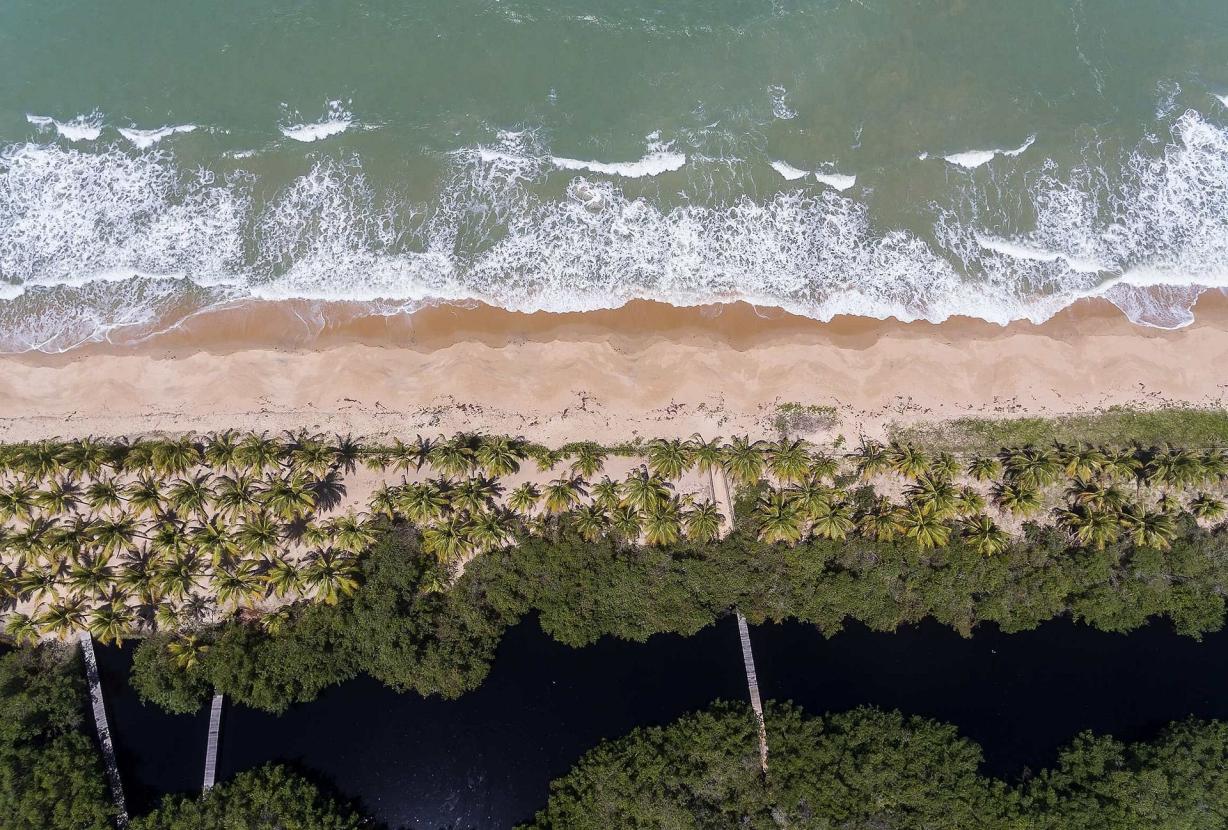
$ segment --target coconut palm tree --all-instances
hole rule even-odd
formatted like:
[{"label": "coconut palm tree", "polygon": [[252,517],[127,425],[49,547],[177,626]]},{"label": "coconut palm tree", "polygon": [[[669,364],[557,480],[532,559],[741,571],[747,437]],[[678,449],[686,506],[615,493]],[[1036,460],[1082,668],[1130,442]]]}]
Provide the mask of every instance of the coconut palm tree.
[{"label": "coconut palm tree", "polygon": [[1111,478],[1124,481],[1137,481],[1143,467],[1142,461],[1138,458],[1134,449],[1114,449],[1105,452],[1105,462],[1102,468],[1103,472]]},{"label": "coconut palm tree", "polygon": [[803,480],[809,473],[810,457],[808,443],[800,438],[790,441],[784,440],[766,445],[765,452],[768,469],[781,485],[787,485]]},{"label": "coconut palm tree", "polygon": [[857,449],[847,456],[855,461],[857,474],[863,479],[867,479],[891,469],[891,461],[886,447],[880,442],[863,437]]},{"label": "coconut palm tree", "polygon": [[229,429],[219,433],[212,433],[205,438],[203,454],[206,465],[216,473],[230,473],[235,472],[239,464],[238,457],[238,449],[240,442],[237,432]]},{"label": "coconut palm tree", "polygon": [[959,475],[961,471],[961,467],[959,463],[951,453],[943,451],[936,454],[928,469],[928,474],[932,476],[944,478],[953,478]]},{"label": "coconut palm tree", "polygon": [[702,501],[683,513],[683,525],[686,535],[690,540],[701,543],[712,541],[719,536],[724,522],[724,517],[718,506],[710,501]]},{"label": "coconut palm tree", "polygon": [[756,505],[755,515],[759,526],[759,538],[768,543],[785,542],[791,544],[795,543],[801,539],[805,520],[797,502],[781,491],[770,490],[761,496]]},{"label": "coconut palm tree", "polygon": [[215,481],[213,503],[220,516],[228,521],[234,521],[260,509],[263,497],[263,489],[253,477],[242,473],[219,476]]},{"label": "coconut palm tree", "polygon": [[203,457],[192,436],[188,435],[177,439],[164,439],[153,442],[151,456],[152,468],[162,476],[182,476],[202,463]]},{"label": "coconut palm tree", "polygon": [[309,435],[301,431],[288,442],[287,456],[291,469],[301,474],[307,473],[316,478],[323,478],[333,466],[333,448],[318,436]]},{"label": "coconut palm tree", "polygon": [[337,470],[347,475],[355,473],[359,462],[362,457],[362,448],[359,443],[348,434],[344,436],[337,434],[330,447],[332,469]]},{"label": "coconut palm tree", "polygon": [[34,497],[34,504],[48,516],[60,516],[66,513],[73,512],[81,505],[81,489],[77,481],[63,477],[51,481],[45,490],[38,491]]},{"label": "coconut palm tree", "polygon": [[370,523],[350,513],[329,520],[328,527],[336,548],[347,553],[358,554],[372,547],[378,541],[378,536]]},{"label": "coconut palm tree", "polygon": [[61,464],[65,470],[78,477],[97,478],[104,468],[111,464],[111,451],[106,445],[91,436],[82,439],[71,441],[63,447],[59,454]]},{"label": "coconut palm tree", "polygon": [[1103,483],[1098,480],[1087,480],[1080,478],[1075,478],[1068,487],[1065,494],[1067,500],[1076,505],[1085,506],[1093,510],[1110,511],[1117,511],[1125,504],[1126,496],[1116,485]]},{"label": "coconut palm tree", "polygon": [[632,505],[619,505],[610,509],[608,522],[611,532],[623,540],[632,541],[637,540],[643,531],[643,519],[638,511]]},{"label": "coconut palm tree", "polygon": [[1053,454],[1045,450],[1033,447],[1027,447],[1022,449],[1007,450],[1004,462],[1006,473],[1010,479],[1029,488],[1040,489],[1052,484],[1062,472],[1063,467]]},{"label": "coconut palm tree", "polygon": [[116,582],[116,571],[110,564],[110,555],[103,554],[99,556],[84,558],[70,568],[68,578],[68,585],[76,593],[88,595],[101,595]]},{"label": "coconut palm tree", "polygon": [[1198,519],[1209,522],[1217,521],[1225,515],[1226,510],[1224,502],[1206,493],[1202,492],[1192,499],[1189,505],[1191,513]]},{"label": "coconut palm tree", "polygon": [[808,466],[807,478],[834,481],[840,471],[840,466],[837,459],[823,453],[817,453],[810,458]]},{"label": "coconut palm tree", "polygon": [[1168,492],[1163,492],[1156,501],[1156,508],[1162,512],[1173,514],[1181,513],[1182,507],[1180,499],[1175,495]]},{"label": "coconut palm tree", "polygon": [[1056,524],[1067,531],[1077,543],[1083,546],[1093,546],[1098,550],[1103,550],[1105,546],[1117,540],[1121,530],[1121,525],[1117,514],[1108,511],[1094,510],[1081,506],[1076,505],[1059,509],[1054,510]]},{"label": "coconut palm tree", "polygon": [[608,525],[608,518],[606,509],[596,503],[579,508],[570,514],[573,527],[585,541],[595,542],[606,532]]},{"label": "coconut palm tree", "polygon": [[523,440],[509,438],[505,436],[491,436],[483,439],[476,453],[477,462],[485,472],[487,477],[492,479],[517,473],[520,468],[520,462],[526,457]]},{"label": "coconut palm tree", "polygon": [[209,473],[203,472],[196,475],[176,480],[165,493],[167,506],[181,516],[191,516],[204,515],[214,497],[210,483],[211,477]]},{"label": "coconut palm tree", "polygon": [[297,567],[282,555],[275,555],[265,560],[262,578],[270,591],[280,599],[292,593],[300,593],[303,586],[303,577]]},{"label": "coconut palm tree", "polygon": [[992,500],[997,507],[1014,515],[1026,516],[1034,513],[1040,509],[1042,504],[1039,492],[1033,487],[1017,481],[1006,481],[997,483],[992,489]]},{"label": "coconut palm tree", "polygon": [[964,519],[961,525],[961,535],[979,554],[986,556],[994,555],[1005,550],[1009,543],[1009,537],[988,515],[980,514]]},{"label": "coconut palm tree", "polygon": [[1002,464],[997,458],[978,456],[970,461],[966,469],[966,475],[978,481],[991,481],[997,479],[1003,472]]},{"label": "coconut palm tree", "polygon": [[148,543],[151,550],[164,557],[172,557],[189,550],[191,546],[191,540],[183,523],[167,518],[157,523],[147,534]]},{"label": "coconut palm tree", "polygon": [[873,504],[862,513],[858,519],[858,527],[860,532],[868,538],[882,542],[890,541],[902,534],[904,530],[899,519],[899,512],[894,504],[885,495],[876,498]]},{"label": "coconut palm tree", "polygon": [[1201,457],[1188,450],[1178,450],[1167,446],[1162,449],[1154,450],[1149,453],[1150,457],[1143,469],[1143,477],[1149,486],[1162,486],[1181,487],[1202,482],[1206,478]]},{"label": "coconut palm tree", "polygon": [[245,435],[234,451],[234,462],[239,470],[248,474],[259,476],[280,466],[285,450],[283,446],[277,439],[269,437],[267,433]]},{"label": "coconut palm tree", "polygon": [[178,669],[185,671],[190,671],[196,668],[211,647],[196,634],[186,634],[177,637],[167,644],[167,652]]},{"label": "coconut palm tree", "polygon": [[516,512],[522,515],[529,515],[534,511],[541,497],[541,492],[533,483],[527,482],[513,489],[508,499],[508,506]]},{"label": "coconut palm tree", "polygon": [[566,512],[576,505],[587,493],[581,480],[574,478],[560,478],[553,480],[547,484],[544,490],[544,506],[547,513],[556,514]]},{"label": "coconut palm tree", "polygon": [[282,537],[282,528],[274,518],[268,514],[263,512],[248,515],[243,520],[235,533],[235,539],[244,551],[256,556],[265,556],[277,549]]},{"label": "coconut palm tree", "polygon": [[931,474],[927,472],[917,477],[914,483],[904,490],[910,503],[929,508],[937,516],[944,519],[955,513],[959,498],[959,492],[947,477]]},{"label": "coconut palm tree", "polygon": [[723,465],[726,472],[737,485],[746,486],[753,485],[761,479],[765,470],[764,441],[751,442],[747,436],[734,436],[723,451]]},{"label": "coconut palm tree", "polygon": [[34,520],[11,533],[8,543],[9,547],[15,551],[22,562],[27,564],[50,559],[58,541],[58,523],[55,519],[41,518]]},{"label": "coconut palm tree", "polygon": [[28,477],[35,480],[47,480],[58,474],[62,468],[61,458],[62,446],[56,441],[47,439],[31,443],[22,444],[17,451],[16,465],[18,469]]},{"label": "coconut palm tree", "polygon": [[921,476],[929,469],[931,461],[929,455],[923,450],[910,444],[892,441],[886,450],[886,458],[892,471],[905,478],[916,478]]},{"label": "coconut palm tree", "polygon": [[111,517],[100,520],[94,528],[94,543],[103,555],[110,555],[130,547],[134,544],[138,534],[138,525],[136,519],[128,513],[120,512]]},{"label": "coconut palm tree", "polygon": [[676,545],[681,538],[680,506],[675,498],[656,505],[644,514],[643,528],[645,541],[650,545],[661,547]]},{"label": "coconut palm tree", "polygon": [[590,493],[594,502],[607,510],[611,509],[621,501],[620,484],[605,476],[602,480],[590,486]]},{"label": "coconut palm tree", "polygon": [[480,445],[480,438],[473,434],[457,433],[453,438],[438,444],[431,451],[428,458],[432,467],[446,475],[459,477],[468,476],[477,465],[476,452]]},{"label": "coconut palm tree", "polygon": [[1089,480],[1099,476],[1108,462],[1108,457],[1101,449],[1084,445],[1067,445],[1055,443],[1054,454],[1058,462],[1064,466],[1065,475],[1069,478],[1077,478]]},{"label": "coconut palm tree", "polygon": [[629,504],[646,513],[665,501],[669,499],[672,487],[667,481],[654,474],[650,474],[645,466],[631,472],[621,485],[622,503]]},{"label": "coconut palm tree", "polygon": [[463,557],[470,550],[469,523],[462,516],[452,515],[441,523],[428,526],[422,531],[422,544],[425,551],[434,555],[441,563],[449,564]]},{"label": "coconut palm tree", "polygon": [[464,511],[474,514],[482,513],[492,506],[497,498],[502,495],[503,489],[495,480],[482,477],[473,477],[459,481],[450,494],[450,503],[453,510]]},{"label": "coconut palm tree", "polygon": [[398,498],[398,509],[411,523],[422,525],[435,521],[445,515],[449,507],[449,497],[437,483],[427,483],[411,483],[402,488]]},{"label": "coconut palm tree", "polygon": [[63,601],[51,604],[43,613],[36,617],[36,622],[42,632],[51,634],[61,639],[65,639],[74,632],[86,628],[87,605],[82,598],[71,598]]},{"label": "coconut palm tree", "polygon": [[390,520],[396,518],[398,510],[398,501],[401,491],[401,487],[393,487],[385,484],[376,488],[367,504],[373,516],[383,517]]},{"label": "coconut palm tree", "polygon": [[26,644],[32,645],[38,641],[41,635],[39,623],[29,615],[24,613],[15,612],[8,615],[5,632],[19,646]]},{"label": "coconut palm tree", "polygon": [[680,479],[694,464],[692,447],[689,443],[676,439],[655,439],[646,446],[646,458],[648,467],[654,475],[667,481]]},{"label": "coconut palm tree", "polygon": [[352,558],[334,550],[322,550],[313,554],[304,575],[305,584],[315,592],[316,599],[330,605],[335,604],[341,597],[350,595],[357,589],[359,582],[359,571]]},{"label": "coconut palm tree", "polygon": [[138,515],[146,514],[154,516],[163,512],[164,497],[161,488],[156,480],[147,476],[140,476],[126,487],[124,491],[124,496],[130,509]]},{"label": "coconut palm tree", "polygon": [[844,503],[830,503],[823,509],[817,512],[813,517],[811,529],[812,534],[821,538],[836,540],[845,539],[850,532],[857,526],[850,506]]},{"label": "coconut palm tree", "polygon": [[1119,514],[1120,523],[1136,546],[1161,550],[1166,550],[1171,547],[1171,542],[1178,532],[1171,513],[1160,511],[1148,511],[1140,505],[1132,504],[1125,507]]},{"label": "coconut palm tree", "polygon": [[138,597],[140,601],[154,605],[161,596],[161,589],[158,576],[158,556],[148,549],[131,548],[123,554],[118,571],[117,584],[125,590]]},{"label": "coconut palm tree", "polygon": [[607,454],[605,450],[599,445],[591,442],[582,442],[571,447],[571,462],[570,469],[573,475],[586,479],[592,478],[603,469]]},{"label": "coconut palm tree", "polygon": [[237,562],[233,566],[218,568],[213,575],[211,584],[219,602],[234,609],[252,602],[262,594],[262,581],[254,562]]},{"label": "coconut palm tree", "polygon": [[0,523],[14,519],[28,521],[35,506],[35,498],[38,491],[32,484],[25,482],[17,482],[6,488],[0,488]]},{"label": "coconut palm tree", "polygon": [[132,634],[134,619],[132,611],[124,605],[112,602],[104,604],[93,610],[89,617],[88,628],[92,635],[103,644],[118,643]]},{"label": "coconut palm tree", "polygon": [[316,509],[316,502],[308,481],[299,474],[293,474],[273,478],[267,482],[264,490],[260,497],[260,501],[264,509],[285,521],[295,521],[308,515]]},{"label": "coconut palm tree", "polygon": [[159,601],[154,610],[154,624],[157,629],[165,631],[175,631],[183,625],[185,618],[181,607],[167,600]]},{"label": "coconut palm tree", "polygon": [[214,568],[218,568],[236,558],[240,551],[239,545],[229,528],[218,519],[214,518],[204,520],[189,531],[190,542],[201,555],[209,558]]},{"label": "coconut palm tree", "polygon": [[709,441],[705,441],[699,433],[695,433],[690,440],[691,456],[696,468],[700,474],[708,474],[722,467],[725,455],[723,445],[719,436]]},{"label": "coconut palm tree", "polygon": [[914,540],[920,548],[925,549],[945,546],[949,540],[951,529],[942,516],[936,512],[932,506],[913,504],[903,508],[899,515],[899,523],[905,536]]},{"label": "coconut palm tree", "polygon": [[173,556],[159,564],[158,576],[162,592],[171,599],[184,600],[199,587],[198,582],[202,574],[201,564],[197,556],[190,552],[184,552]]},{"label": "coconut palm tree", "polygon": [[488,510],[470,518],[469,536],[472,544],[480,551],[493,550],[509,546],[514,540],[514,535],[512,531],[513,522],[511,516],[504,510]]},{"label": "coconut palm tree", "polygon": [[982,494],[972,487],[966,486],[961,488],[955,500],[954,509],[958,515],[967,517],[980,513],[986,508],[986,502]]},{"label": "coconut palm tree", "polygon": [[121,509],[123,502],[121,488],[114,478],[104,477],[97,477],[85,489],[85,503],[95,512]]}]

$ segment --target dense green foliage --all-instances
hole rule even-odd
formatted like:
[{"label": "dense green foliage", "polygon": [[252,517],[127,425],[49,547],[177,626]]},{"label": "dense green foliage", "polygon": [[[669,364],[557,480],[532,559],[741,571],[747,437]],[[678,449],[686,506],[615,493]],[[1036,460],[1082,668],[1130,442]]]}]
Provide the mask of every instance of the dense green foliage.
[{"label": "dense green foliage", "polygon": [[103,830],[110,827],[111,808],[100,758],[87,732],[89,719],[83,705],[87,697],[80,662],[68,650],[52,645],[17,650],[0,656],[0,827],[4,830]]},{"label": "dense green foliage", "polygon": [[977,623],[995,622],[1008,631],[1026,630],[1064,614],[1106,631],[1128,631],[1157,616],[1170,618],[1179,631],[1192,635],[1221,628],[1225,616],[1223,586],[1228,584],[1228,532],[1203,529],[1186,518],[1168,549],[1140,548],[1124,540],[1099,548],[1071,548],[1065,532],[1034,525],[998,555],[983,556],[956,538],[944,547],[923,550],[906,538],[890,541],[810,539],[793,546],[764,543],[751,531],[738,530],[721,541],[659,548],[632,546],[604,538],[590,542],[563,526],[553,538],[525,537],[513,548],[488,553],[470,563],[460,581],[440,591],[436,560],[420,554],[416,534],[406,527],[392,530],[362,562],[362,588],[334,606],[309,604],[297,607],[274,634],[259,625],[233,621],[206,635],[215,640],[190,670],[169,652],[175,641],[157,637],[144,641],[137,651],[133,683],[145,698],[178,711],[195,709],[213,687],[243,703],[271,710],[314,697],[320,689],[363,671],[396,688],[452,697],[481,684],[504,628],[535,612],[544,630],[560,641],[581,646],[607,634],[640,641],[657,632],[694,633],[737,606],[753,621],[795,619],[813,623],[832,634],[849,618],[884,631],[931,616],[967,635]]},{"label": "dense green foliage", "polygon": [[1154,445],[1166,443],[1187,447],[1223,446],[1228,444],[1228,410],[1178,407],[1146,410],[1129,407],[1112,407],[1100,412],[1049,417],[1001,418],[968,417],[939,422],[924,422],[891,429],[891,437],[902,442],[922,445],[935,450],[989,453],[1006,446],[1042,446],[1051,442],[1119,445]]},{"label": "dense green foliage", "polygon": [[350,830],[369,825],[363,817],[321,792],[315,784],[283,766],[269,765],[238,775],[199,797],[169,796],[152,812],[131,822],[131,830]]},{"label": "dense green foliage", "polygon": [[980,749],[947,725],[866,708],[816,719],[791,706],[768,704],[766,715],[771,758],[767,778],[760,773],[755,725],[746,706],[719,704],[662,728],[639,729],[619,740],[604,743],[585,755],[566,776],[552,783],[549,803],[525,830],[602,830],[613,827],[689,829],[724,828],[818,830],[889,828],[900,830],[1134,830],[1141,828],[1212,830],[1228,822],[1228,725],[1192,721],[1171,726],[1154,743],[1130,745],[1084,733],[1060,756],[1056,767],[1016,787],[979,775]]}]

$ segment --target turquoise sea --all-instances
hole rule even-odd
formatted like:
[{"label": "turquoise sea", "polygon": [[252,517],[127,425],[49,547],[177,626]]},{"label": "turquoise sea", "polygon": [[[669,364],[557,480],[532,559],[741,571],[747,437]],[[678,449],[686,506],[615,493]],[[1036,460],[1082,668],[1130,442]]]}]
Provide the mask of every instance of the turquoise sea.
[{"label": "turquoise sea", "polygon": [[149,0],[10,0],[0,5],[0,351],[63,350],[95,339],[135,340],[212,305],[288,299],[362,301],[378,313],[409,311],[431,302],[478,300],[519,311],[609,308],[639,297],[686,305],[741,299],[825,320],[838,314],[941,320],[960,313],[993,321],[1044,320],[1082,296],[1105,296],[1141,325],[1187,325],[1200,290],[1228,286],[1228,1],[1204,0],[421,0],[415,2],[256,0],[183,4]]}]

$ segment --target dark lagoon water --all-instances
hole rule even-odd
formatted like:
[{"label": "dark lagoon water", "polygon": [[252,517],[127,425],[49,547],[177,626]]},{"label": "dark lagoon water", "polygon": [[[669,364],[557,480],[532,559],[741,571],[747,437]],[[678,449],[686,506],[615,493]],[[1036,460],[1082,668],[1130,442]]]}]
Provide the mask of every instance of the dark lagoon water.
[{"label": "dark lagoon water", "polygon": [[[604,738],[618,737],[637,725],[662,724],[718,698],[746,698],[736,627],[728,618],[690,638],[660,635],[641,645],[608,639],[579,651],[552,641],[530,620],[507,632],[489,679],[479,690],[456,701],[425,700],[415,695],[399,695],[366,678],[349,682],[279,717],[228,704],[224,717],[218,780],[268,761],[291,761],[327,780],[393,828],[508,828],[544,804],[550,780],[566,772],[581,754]],[[969,640],[930,622],[885,635],[854,626],[830,640],[800,624],[759,626],[752,631],[762,691],[767,698],[790,699],[816,714],[870,704],[954,723],[985,749],[985,772],[1009,778],[1052,763],[1060,746],[1085,728],[1131,740],[1151,738],[1164,723],[1185,717],[1228,718],[1228,633],[1212,634],[1199,643],[1157,624],[1129,635],[1107,634],[1059,620],[1028,633],[1005,635],[987,626]],[[145,811],[162,793],[200,789],[208,713],[173,717],[141,704],[126,684],[132,649],[107,648],[98,652],[121,767],[133,812]]]}]

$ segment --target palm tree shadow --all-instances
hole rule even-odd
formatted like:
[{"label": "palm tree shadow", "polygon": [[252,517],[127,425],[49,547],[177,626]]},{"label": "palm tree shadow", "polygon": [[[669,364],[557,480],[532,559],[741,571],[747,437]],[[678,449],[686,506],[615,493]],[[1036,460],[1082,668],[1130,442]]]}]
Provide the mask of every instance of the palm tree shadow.
[{"label": "palm tree shadow", "polygon": [[335,469],[309,486],[318,510],[327,511],[334,509],[340,504],[347,491],[340,472]]}]

